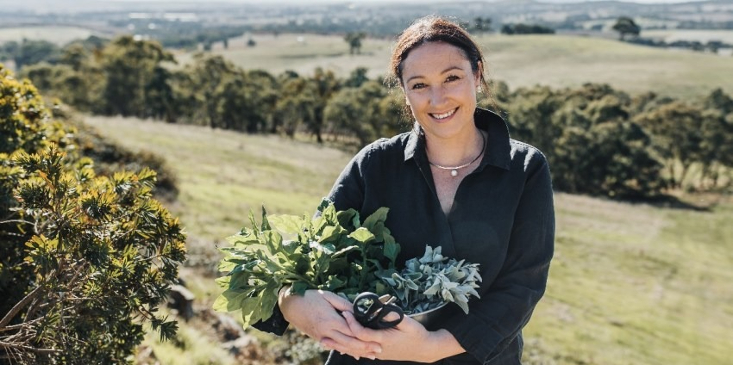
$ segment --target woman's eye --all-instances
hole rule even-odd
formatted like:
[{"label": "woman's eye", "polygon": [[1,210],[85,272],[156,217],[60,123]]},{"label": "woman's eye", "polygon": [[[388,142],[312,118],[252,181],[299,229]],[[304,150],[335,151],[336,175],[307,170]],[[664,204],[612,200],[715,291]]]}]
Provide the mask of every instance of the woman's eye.
[{"label": "woman's eye", "polygon": [[451,75],[446,78],[446,82],[450,82],[455,81],[460,79],[459,77],[454,75]]},{"label": "woman's eye", "polygon": [[419,89],[421,89],[427,86],[423,83],[417,83],[413,85],[412,88],[414,90]]}]

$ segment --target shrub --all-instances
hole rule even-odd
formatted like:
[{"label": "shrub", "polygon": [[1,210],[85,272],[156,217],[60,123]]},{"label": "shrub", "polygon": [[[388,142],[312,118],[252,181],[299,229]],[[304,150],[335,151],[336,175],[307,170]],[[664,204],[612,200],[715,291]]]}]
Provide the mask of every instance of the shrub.
[{"label": "shrub", "polygon": [[154,171],[144,168],[138,173],[117,171],[112,177],[95,175],[91,158],[80,156],[80,148],[74,143],[74,128],[52,120],[37,91],[30,82],[17,80],[0,65],[0,242],[0,363],[129,363],[135,347],[142,341],[146,324],[158,330],[163,339],[174,335],[177,325],[155,313],[177,275],[179,263],[185,259],[184,235],[180,224],[151,194],[156,178]]}]

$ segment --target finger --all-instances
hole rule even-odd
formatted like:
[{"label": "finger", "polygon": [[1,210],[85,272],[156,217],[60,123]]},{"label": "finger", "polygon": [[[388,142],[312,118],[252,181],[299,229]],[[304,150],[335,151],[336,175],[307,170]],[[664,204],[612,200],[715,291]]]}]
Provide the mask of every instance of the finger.
[{"label": "finger", "polygon": [[323,298],[327,301],[336,309],[340,311],[349,311],[353,310],[353,306],[351,302],[333,293],[329,292],[323,292]]},{"label": "finger", "polygon": [[345,354],[353,357],[357,360],[362,357],[372,359],[370,360],[375,360],[377,355],[375,352],[355,352],[355,350],[351,349],[347,346],[342,345],[330,338],[325,338],[321,340],[321,347],[330,349],[340,353],[341,354]]},{"label": "finger", "polygon": [[367,341],[340,333],[335,332],[323,337],[322,343],[337,350],[342,351],[353,354],[360,354],[365,357],[368,357],[367,354],[374,354],[381,353],[382,349],[381,344],[371,341]]},{"label": "finger", "polygon": [[[342,315],[346,321],[350,330],[354,336],[363,341],[378,343],[381,343],[383,338],[382,337],[383,331],[379,330],[374,330],[367,328],[363,326],[359,323],[351,312],[346,311],[342,313]],[[381,348],[379,351],[374,352],[381,352]]]}]

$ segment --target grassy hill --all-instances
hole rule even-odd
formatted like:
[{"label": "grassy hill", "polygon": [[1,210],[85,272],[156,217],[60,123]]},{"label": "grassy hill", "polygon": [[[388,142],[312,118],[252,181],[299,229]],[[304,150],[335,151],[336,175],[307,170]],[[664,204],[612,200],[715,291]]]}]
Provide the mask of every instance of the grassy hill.
[{"label": "grassy hill", "polygon": [[[557,244],[546,297],[541,302],[525,332],[526,364],[555,364],[612,365],[729,364],[733,354],[733,262],[733,201],[728,197],[697,197],[696,203],[713,207],[705,211],[670,209],[556,193],[557,219]],[[270,211],[295,214],[310,213],[351,156],[335,150],[273,136],[252,136],[194,126],[183,126],[127,119],[88,117],[87,122],[132,150],[145,149],[164,156],[178,175],[181,191],[178,205],[172,208],[188,229],[192,254],[216,260],[215,245],[245,224],[247,212],[265,204]],[[217,342],[206,342],[204,332],[183,322],[181,332],[187,340],[186,353],[158,357],[163,364],[228,363]],[[218,292],[211,278],[185,269],[187,284],[200,297],[198,307],[208,307]],[[157,354],[173,351],[171,345],[156,345]]]},{"label": "grassy hill", "polygon": [[62,46],[74,40],[80,39],[84,39],[94,34],[94,32],[86,28],[69,26],[30,26],[26,27],[0,28],[0,44],[11,41],[22,42],[23,39],[36,40],[44,40]]},{"label": "grassy hill", "polygon": [[[633,94],[652,91],[665,95],[684,98],[706,94],[715,88],[721,87],[729,94],[733,93],[733,58],[716,55],[639,46],[608,39],[562,35],[544,35],[510,36],[492,34],[477,37],[485,52],[491,78],[507,82],[511,89],[539,84],[555,87],[576,87],[587,82],[607,83]],[[367,67],[371,78],[386,74],[392,41],[383,39],[367,39],[364,43],[361,55],[349,55],[347,43],[339,36],[282,34],[276,37],[272,35],[251,35],[258,44],[254,47],[246,47],[247,36],[230,41],[228,50],[218,45],[212,51],[224,56],[244,69],[262,69],[277,74],[289,69],[304,74],[310,74],[318,66],[332,70],[341,76],[347,76],[355,67]],[[185,63],[191,59],[191,54],[179,54],[180,62]]]}]

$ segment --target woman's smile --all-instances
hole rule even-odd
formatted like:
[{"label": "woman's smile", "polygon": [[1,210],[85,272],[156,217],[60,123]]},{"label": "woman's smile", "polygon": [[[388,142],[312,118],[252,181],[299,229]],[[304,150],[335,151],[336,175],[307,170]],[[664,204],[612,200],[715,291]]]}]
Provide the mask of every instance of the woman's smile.
[{"label": "woman's smile", "polygon": [[455,114],[455,112],[459,109],[457,108],[454,109],[449,111],[445,113],[439,114],[431,113],[430,115],[435,119],[442,120],[447,118]]}]

